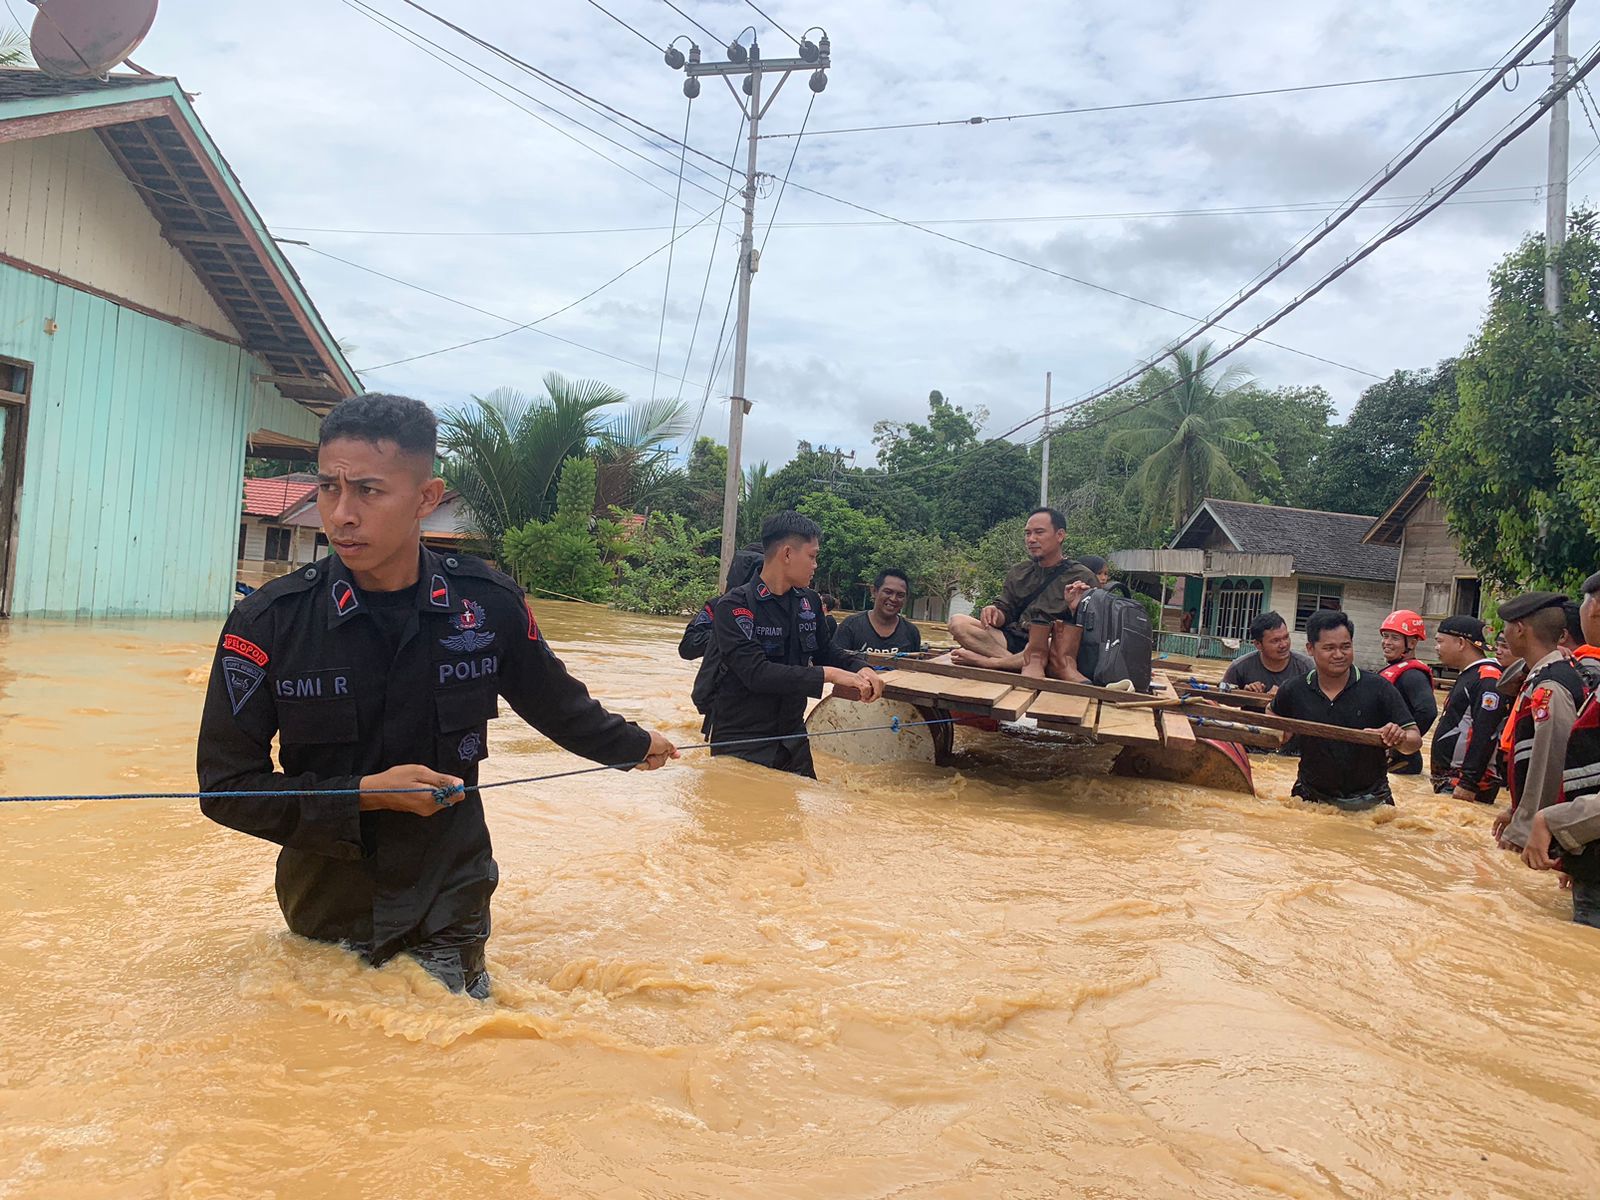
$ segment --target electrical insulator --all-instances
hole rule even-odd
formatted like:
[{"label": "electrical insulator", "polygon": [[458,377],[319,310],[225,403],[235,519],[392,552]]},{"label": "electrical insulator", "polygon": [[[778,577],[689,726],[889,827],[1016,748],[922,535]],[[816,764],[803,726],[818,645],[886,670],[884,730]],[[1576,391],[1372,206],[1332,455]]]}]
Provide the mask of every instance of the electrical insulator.
[{"label": "electrical insulator", "polygon": [[699,64],[701,61],[701,51],[697,44],[691,42],[691,46],[688,61],[692,64]]},{"label": "electrical insulator", "polygon": [[736,41],[728,44],[726,48],[728,61],[738,64],[744,64],[748,58],[748,54],[744,46]]},{"label": "electrical insulator", "polygon": [[743,80],[742,86],[743,90],[746,95],[753,95],[752,76],[746,75]]},{"label": "electrical insulator", "polygon": [[683,84],[683,92],[686,97],[691,100],[698,97],[701,92],[701,87],[700,80],[696,77],[688,77]]},{"label": "electrical insulator", "polygon": [[685,55],[675,46],[670,46],[665,50],[664,60],[670,69],[677,70],[682,68],[685,63]]},{"label": "electrical insulator", "polygon": [[817,45],[808,39],[803,39],[799,45],[798,52],[801,59],[807,62],[814,62],[818,60],[819,52]]},{"label": "electrical insulator", "polygon": [[749,252],[749,273],[753,275],[759,270],[760,254],[760,250],[756,248],[752,247]]},{"label": "electrical insulator", "polygon": [[825,34],[819,39],[819,50],[821,55],[827,56],[831,54],[830,38]]},{"label": "electrical insulator", "polygon": [[809,82],[810,89],[815,93],[820,93],[824,91],[827,85],[828,81],[825,71],[820,68],[811,75]]}]

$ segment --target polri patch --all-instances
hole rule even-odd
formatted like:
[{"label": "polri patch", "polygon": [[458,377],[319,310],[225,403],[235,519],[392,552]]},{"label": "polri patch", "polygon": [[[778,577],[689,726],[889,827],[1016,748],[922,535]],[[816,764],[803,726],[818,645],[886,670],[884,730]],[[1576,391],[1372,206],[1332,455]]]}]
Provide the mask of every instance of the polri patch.
[{"label": "polri patch", "polygon": [[233,634],[226,634],[223,639],[223,648],[250,660],[258,666],[266,666],[269,660],[268,654],[258,646],[246,639]]},{"label": "polri patch", "polygon": [[225,656],[222,661],[223,674],[233,713],[236,717],[244,705],[258,688],[265,676],[265,672],[262,667],[246,659],[233,656]]}]

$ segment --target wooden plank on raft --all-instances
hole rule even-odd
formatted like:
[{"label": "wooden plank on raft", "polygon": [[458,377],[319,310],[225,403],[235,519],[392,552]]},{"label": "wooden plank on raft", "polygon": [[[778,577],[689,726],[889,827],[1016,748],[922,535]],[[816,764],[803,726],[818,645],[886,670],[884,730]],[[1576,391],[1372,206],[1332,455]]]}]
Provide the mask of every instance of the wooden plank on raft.
[{"label": "wooden plank on raft", "polygon": [[1240,725],[1269,730],[1282,731],[1330,740],[1372,746],[1383,746],[1382,738],[1375,730],[1357,729],[1285,717],[1272,713],[1243,712],[1209,704],[1187,703],[1180,710],[1186,714],[1217,720],[1235,721]]},{"label": "wooden plank on raft", "polygon": [[949,709],[987,713],[994,702],[1015,689],[1013,677],[999,682],[955,678],[947,679],[900,669],[881,673],[887,696]]},{"label": "wooden plank on raft", "polygon": [[1088,716],[1091,730],[1093,726],[1091,711],[1095,702],[1086,698],[1041,692],[1031,705],[1028,715],[1047,727],[1081,726]]},{"label": "wooden plank on raft", "polygon": [[1150,697],[1136,693],[1053,679],[1023,679],[1018,672],[995,670],[956,664],[942,658],[923,661],[908,660],[897,664],[897,669],[917,674],[935,674],[946,678],[1001,683],[1011,687],[1026,686],[1044,693],[1101,700],[1111,704],[1149,704]]},{"label": "wooden plank on raft", "polygon": [[[1179,713],[1163,712],[1156,716],[1165,745],[1176,747],[1190,747],[1196,740],[1190,721]],[[1162,699],[1173,700],[1177,698],[1170,677],[1159,671],[1152,674],[1153,694]]]},{"label": "wooden plank on raft", "polygon": [[1095,732],[1097,740],[1114,744],[1159,747],[1162,743],[1157,723],[1159,713],[1148,708],[1138,709],[1122,708],[1114,704],[1102,702],[1099,706],[1099,717]]},{"label": "wooden plank on raft", "polygon": [[1041,694],[1035,689],[1023,687],[1011,688],[991,705],[990,713],[996,720],[1015,721],[1028,713],[1031,707]]}]

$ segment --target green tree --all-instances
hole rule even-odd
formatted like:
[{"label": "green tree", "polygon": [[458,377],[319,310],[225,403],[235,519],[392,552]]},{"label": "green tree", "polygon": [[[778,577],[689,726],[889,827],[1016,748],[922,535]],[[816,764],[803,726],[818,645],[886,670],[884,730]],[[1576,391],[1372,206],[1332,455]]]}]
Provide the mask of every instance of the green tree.
[{"label": "green tree", "polygon": [[727,449],[707,436],[700,436],[691,449],[686,469],[675,473],[665,481],[658,497],[656,507],[661,511],[683,516],[689,528],[695,530],[720,530],[723,493],[727,466]]},{"label": "green tree", "polygon": [[758,539],[762,522],[774,510],[769,498],[771,479],[768,463],[764,460],[744,468],[738,517],[738,543],[742,546]]},{"label": "green tree", "polygon": [[1327,447],[1317,461],[1309,507],[1340,511],[1379,513],[1385,510],[1424,467],[1425,455],[1418,443],[1426,419],[1436,410],[1444,414],[1455,405],[1457,361],[1448,358],[1431,370],[1401,370],[1364,390],[1345,424],[1332,428]]},{"label": "green tree", "polygon": [[632,402],[606,420],[594,438],[592,454],[597,464],[597,512],[618,508],[631,512],[643,510],[661,497],[671,476],[669,442],[680,438],[689,428],[688,404],[661,398]]},{"label": "green tree", "polygon": [[1322,472],[1317,462],[1329,444],[1333,402],[1323,387],[1286,386],[1269,389],[1253,387],[1242,390],[1236,401],[1235,414],[1254,432],[1254,439],[1266,458],[1254,458],[1241,464],[1239,472],[1253,496],[1272,504],[1311,508],[1323,506]]},{"label": "green tree", "polygon": [[978,445],[980,429],[988,418],[988,411],[982,407],[969,411],[949,402],[939,390],[928,393],[929,417],[926,425],[909,422],[878,421],[873,427],[873,440],[880,466],[887,471],[894,472],[939,462]]},{"label": "green tree", "polygon": [[963,591],[980,607],[998,600],[1006,573],[1024,559],[1023,531],[1027,516],[1019,515],[999,523],[985,533],[974,546],[969,558],[969,569],[963,582]]},{"label": "green tree", "polygon": [[1180,522],[1207,496],[1245,499],[1251,494],[1240,469],[1265,470],[1271,460],[1252,438],[1248,421],[1238,414],[1240,396],[1250,377],[1239,365],[1231,366],[1216,378],[1209,378],[1213,348],[1209,342],[1171,353],[1171,367],[1157,367],[1147,374],[1159,394],[1132,413],[1130,423],[1109,436],[1107,444],[1140,463],[1129,482],[1129,491],[1141,507],[1147,529]]},{"label": "green tree", "polygon": [[1438,400],[1426,426],[1424,445],[1435,494],[1442,501],[1465,558],[1489,581],[1505,589],[1540,585],[1569,591],[1600,564],[1600,534],[1591,502],[1600,494],[1595,435],[1600,373],[1600,242],[1595,212],[1582,210],[1573,213],[1571,235],[1554,259],[1562,281],[1563,309],[1554,317],[1542,306],[1546,249],[1542,237],[1529,236],[1491,271],[1489,307],[1482,328],[1456,363],[1457,402]]},{"label": "green tree", "polygon": [[715,537],[712,531],[693,531],[681,514],[652,514],[645,528],[633,537],[614,597],[614,604],[627,610],[665,615],[680,615],[695,610],[717,591],[718,559],[707,552]]},{"label": "green tree", "polygon": [[0,30],[0,68],[14,68],[29,66],[28,40],[16,30]]},{"label": "green tree", "polygon": [[935,619],[948,620],[950,601],[967,581],[971,571],[971,548],[958,540],[927,533],[914,532],[897,535],[887,543],[871,576],[887,567],[896,567],[910,574],[910,588],[913,601],[927,600],[931,602]]},{"label": "green tree", "polygon": [[842,598],[860,599],[864,585],[869,583],[894,540],[893,532],[883,519],[867,516],[838,495],[817,492],[802,499],[795,510],[818,522],[823,529],[815,586],[819,590],[832,592]]},{"label": "green tree", "polygon": [[[553,518],[546,522],[532,520],[507,532],[502,543],[502,559],[525,588],[562,597],[599,602],[609,599],[612,572],[603,559],[603,547],[591,529],[596,490],[596,464],[589,459],[573,458],[560,471],[557,506]],[[613,530],[606,532],[610,541],[616,536]]]}]

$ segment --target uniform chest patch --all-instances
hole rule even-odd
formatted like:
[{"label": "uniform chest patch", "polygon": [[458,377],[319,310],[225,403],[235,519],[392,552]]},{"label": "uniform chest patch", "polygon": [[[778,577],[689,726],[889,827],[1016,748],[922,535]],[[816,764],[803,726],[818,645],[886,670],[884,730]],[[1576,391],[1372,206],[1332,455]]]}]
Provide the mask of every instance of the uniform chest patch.
[{"label": "uniform chest patch", "polygon": [[463,603],[463,611],[452,618],[451,623],[457,634],[440,639],[440,645],[457,653],[470,653],[492,646],[497,635],[486,627],[486,615],[482,606],[472,599],[465,599]]},{"label": "uniform chest patch", "polygon": [[1529,700],[1533,720],[1537,723],[1543,723],[1549,720],[1550,714],[1549,704],[1550,696],[1548,689],[1540,688],[1533,692]]},{"label": "uniform chest patch", "polygon": [[222,661],[223,675],[233,714],[237,716],[244,705],[256,691],[265,676],[265,671],[261,666],[246,659],[233,656],[225,656]]}]

